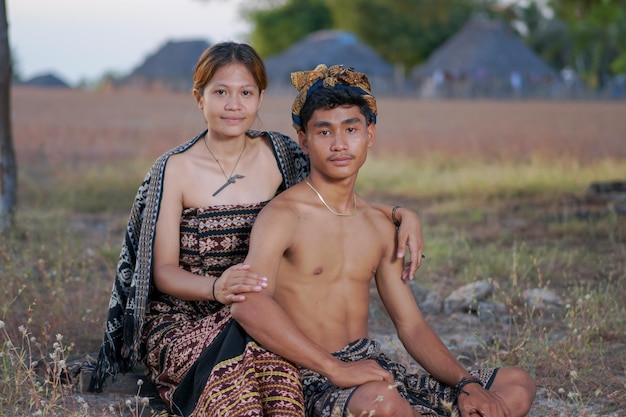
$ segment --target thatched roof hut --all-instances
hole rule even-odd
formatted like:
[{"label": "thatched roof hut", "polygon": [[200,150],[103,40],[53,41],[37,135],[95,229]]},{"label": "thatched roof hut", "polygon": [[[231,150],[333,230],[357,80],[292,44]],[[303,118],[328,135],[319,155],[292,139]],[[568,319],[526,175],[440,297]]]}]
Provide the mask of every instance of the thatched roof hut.
[{"label": "thatched roof hut", "polygon": [[33,77],[21,83],[23,85],[39,87],[50,88],[71,88],[69,84],[60,77],[53,73],[45,73]]},{"label": "thatched roof hut", "polygon": [[152,89],[157,88],[178,91],[191,91],[193,74],[198,59],[204,50],[209,47],[210,43],[204,40],[185,40],[177,41],[169,40],[154,53],[146,57],[144,61],[122,80],[122,85]]},{"label": "thatched roof hut", "polygon": [[434,52],[423,65],[415,68],[411,72],[411,78],[421,83],[424,94],[424,88],[433,89],[446,84],[471,90],[480,95],[499,95],[550,84],[557,81],[558,73],[548,65],[530,48],[519,38],[506,22],[498,20],[493,21],[482,18],[473,18],[455,35]]},{"label": "thatched roof hut", "polygon": [[319,64],[334,65],[342,65],[355,68],[357,71],[366,73],[372,85],[375,94],[383,93],[393,86],[394,80],[394,67],[377,54],[372,48],[361,42],[353,33],[336,30],[325,30],[312,33],[302,40],[294,44],[284,52],[265,59],[270,84],[268,89],[268,93],[295,95],[295,91],[290,83],[290,74],[296,71],[311,70]]}]

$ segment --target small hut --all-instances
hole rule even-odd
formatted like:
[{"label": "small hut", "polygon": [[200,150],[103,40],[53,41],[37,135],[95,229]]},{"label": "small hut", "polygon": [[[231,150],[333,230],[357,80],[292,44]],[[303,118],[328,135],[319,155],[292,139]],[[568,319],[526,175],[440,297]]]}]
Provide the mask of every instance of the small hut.
[{"label": "small hut", "polygon": [[71,88],[70,85],[59,76],[53,73],[45,73],[33,77],[26,81],[20,84],[29,86],[49,88],[59,88],[66,89]]},{"label": "small hut", "polygon": [[154,53],[150,55],[126,77],[120,82],[124,86],[129,86],[142,89],[159,89],[171,91],[190,91],[192,86],[192,80],[195,67],[199,57],[210,44],[204,40],[185,40],[177,41],[169,40]]},{"label": "small hut", "polygon": [[290,82],[290,74],[296,71],[311,70],[319,64],[334,65],[343,65],[367,74],[375,94],[379,95],[392,92],[395,84],[394,73],[394,67],[377,54],[372,48],[361,42],[353,33],[337,30],[325,30],[312,33],[283,52],[265,59],[269,81],[268,93],[294,95],[295,91]]},{"label": "small hut", "polygon": [[523,42],[506,22],[498,20],[493,21],[478,17],[472,19],[455,35],[434,52],[423,65],[415,68],[411,73],[411,79],[419,84],[418,95],[422,97],[496,97],[535,96],[549,94],[553,85],[558,82],[558,73],[548,65],[531,49]]}]

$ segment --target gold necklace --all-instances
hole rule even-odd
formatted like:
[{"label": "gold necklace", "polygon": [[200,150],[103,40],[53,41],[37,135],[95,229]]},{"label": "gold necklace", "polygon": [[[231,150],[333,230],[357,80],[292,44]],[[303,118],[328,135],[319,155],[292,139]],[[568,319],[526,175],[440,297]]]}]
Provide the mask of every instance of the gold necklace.
[{"label": "gold necklace", "polygon": [[354,216],[357,212],[356,194],[353,190],[353,196],[354,208],[352,213],[340,213],[334,210],[326,203],[324,199],[314,186],[310,183],[309,183],[308,179],[305,179],[306,184],[316,193],[319,199],[323,204],[333,215],[347,217]]},{"label": "gold necklace", "polygon": [[233,175],[234,172],[246,148],[247,141],[244,140],[244,145],[242,150],[229,176],[227,176],[219,161],[215,156],[210,149],[206,140],[206,134],[203,139],[206,148],[211,155],[217,163],[222,173],[226,179],[226,182],[213,193],[212,196],[216,196],[220,192],[229,185],[235,183],[237,179],[245,178],[245,176],[238,174]]}]

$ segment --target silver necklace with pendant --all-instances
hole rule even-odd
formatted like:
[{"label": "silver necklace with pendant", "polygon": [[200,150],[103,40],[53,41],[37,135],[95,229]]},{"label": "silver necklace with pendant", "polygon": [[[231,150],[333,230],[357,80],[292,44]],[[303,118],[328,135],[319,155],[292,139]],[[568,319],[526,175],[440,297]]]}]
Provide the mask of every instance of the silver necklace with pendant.
[{"label": "silver necklace with pendant", "polygon": [[221,164],[210,149],[206,140],[206,134],[203,139],[206,148],[210,154],[217,163],[222,173],[226,179],[226,182],[211,195],[214,197],[218,194],[224,189],[231,184],[235,183],[237,179],[245,178],[245,176],[238,174],[233,174],[246,148],[246,142],[244,139],[244,145],[242,150],[229,176],[227,176]]}]

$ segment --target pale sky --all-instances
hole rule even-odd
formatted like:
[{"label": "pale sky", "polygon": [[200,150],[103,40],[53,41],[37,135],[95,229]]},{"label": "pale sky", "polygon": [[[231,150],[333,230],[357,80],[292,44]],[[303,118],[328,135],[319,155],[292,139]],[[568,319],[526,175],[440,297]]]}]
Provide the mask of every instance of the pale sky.
[{"label": "pale sky", "polygon": [[211,43],[227,40],[244,41],[250,26],[239,16],[240,0],[6,0],[9,29],[9,40],[19,73],[25,79],[44,73],[52,72],[71,84],[75,84],[81,80],[95,81],[108,71],[124,75],[143,62],[145,57],[155,52],[169,40],[204,39]]}]

